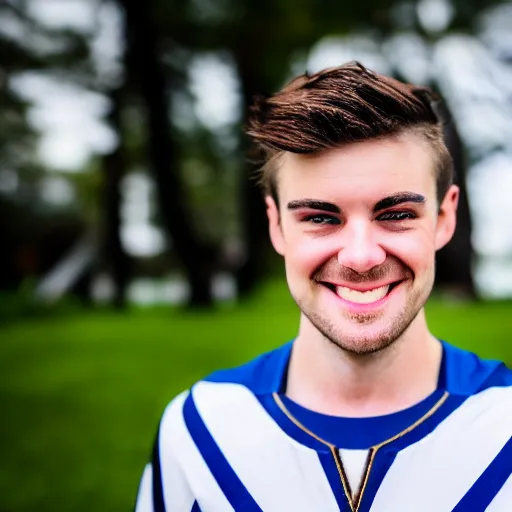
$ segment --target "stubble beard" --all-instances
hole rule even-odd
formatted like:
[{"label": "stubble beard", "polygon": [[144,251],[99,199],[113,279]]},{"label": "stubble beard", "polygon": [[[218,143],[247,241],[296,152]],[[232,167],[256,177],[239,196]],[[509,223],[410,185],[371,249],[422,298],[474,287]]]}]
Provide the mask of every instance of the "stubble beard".
[{"label": "stubble beard", "polygon": [[[362,333],[355,336],[343,331],[342,327],[338,326],[331,320],[318,312],[318,308],[310,307],[301,300],[295,300],[302,313],[324,338],[345,352],[359,356],[377,353],[389,347],[403,335],[423,308],[430,293],[432,286],[426,282],[426,286],[413,290],[402,310],[396,316],[390,320],[387,328],[378,332],[371,333],[373,323],[380,320],[384,316],[383,312],[368,314],[343,314],[343,318],[354,326],[358,324]],[[369,327],[365,333],[365,326]]]}]

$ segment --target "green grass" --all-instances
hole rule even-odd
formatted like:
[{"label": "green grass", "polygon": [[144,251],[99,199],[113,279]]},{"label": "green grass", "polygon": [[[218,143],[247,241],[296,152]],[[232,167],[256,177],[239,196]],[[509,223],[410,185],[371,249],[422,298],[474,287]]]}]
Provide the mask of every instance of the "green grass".
[{"label": "green grass", "polygon": [[[298,314],[282,283],[272,283],[249,302],[208,313],[186,314],[177,310],[137,310],[125,315],[103,312],[82,313],[58,318],[35,319],[5,326],[0,329],[0,398],[3,410],[0,431],[0,512],[125,511],[132,507],[141,471],[147,459],[160,414],[170,398],[212,370],[240,363],[291,338],[295,334]],[[434,302],[428,307],[430,323],[435,334],[483,355],[512,362],[512,303],[450,304]]]}]

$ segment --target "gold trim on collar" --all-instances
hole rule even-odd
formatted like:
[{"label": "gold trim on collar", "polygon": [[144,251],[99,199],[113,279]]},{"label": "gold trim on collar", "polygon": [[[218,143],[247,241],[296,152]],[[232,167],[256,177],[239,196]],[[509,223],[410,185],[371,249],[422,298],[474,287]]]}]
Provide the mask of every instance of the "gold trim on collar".
[{"label": "gold trim on collar", "polygon": [[392,437],[370,448],[363,473],[362,483],[355,494],[351,491],[339,450],[335,445],[321,438],[298,421],[286,407],[278,393],[274,392],[272,395],[276,403],[280,409],[293,424],[317,441],[328,447],[334,459],[343,488],[352,512],[358,512],[364,492],[366,488],[377,451],[384,446],[406,435],[428,419],[444,404],[450,394],[446,390],[438,401],[420,418],[411,425]]}]

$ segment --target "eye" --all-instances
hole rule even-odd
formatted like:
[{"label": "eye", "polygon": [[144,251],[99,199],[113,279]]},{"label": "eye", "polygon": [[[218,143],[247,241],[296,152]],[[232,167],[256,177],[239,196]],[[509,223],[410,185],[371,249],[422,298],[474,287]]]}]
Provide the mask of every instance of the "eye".
[{"label": "eye", "polygon": [[334,216],[323,214],[314,214],[316,215],[311,215],[304,218],[303,221],[306,222],[319,225],[333,225],[340,224],[340,220]]},{"label": "eye", "polygon": [[414,213],[406,211],[394,211],[392,212],[387,212],[382,214],[377,217],[377,220],[388,221],[402,221],[416,218],[416,215]]}]

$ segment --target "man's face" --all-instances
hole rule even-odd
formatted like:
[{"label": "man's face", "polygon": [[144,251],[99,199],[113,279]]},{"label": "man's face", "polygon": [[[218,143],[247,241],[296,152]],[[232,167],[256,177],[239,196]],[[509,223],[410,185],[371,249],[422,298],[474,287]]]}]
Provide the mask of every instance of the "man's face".
[{"label": "man's face", "polygon": [[399,137],[351,144],[312,155],[285,154],[277,174],[279,210],[271,198],[267,197],[271,239],[276,250],[284,256],[287,278],[291,293],[302,312],[302,325],[307,324],[344,349],[356,353],[370,353],[386,347],[399,337],[414,321],[430,294],[434,282],[435,252],[449,241],[454,231],[458,191],[456,186],[451,187],[440,206],[437,202],[433,160],[430,147],[419,136],[408,133]]}]

